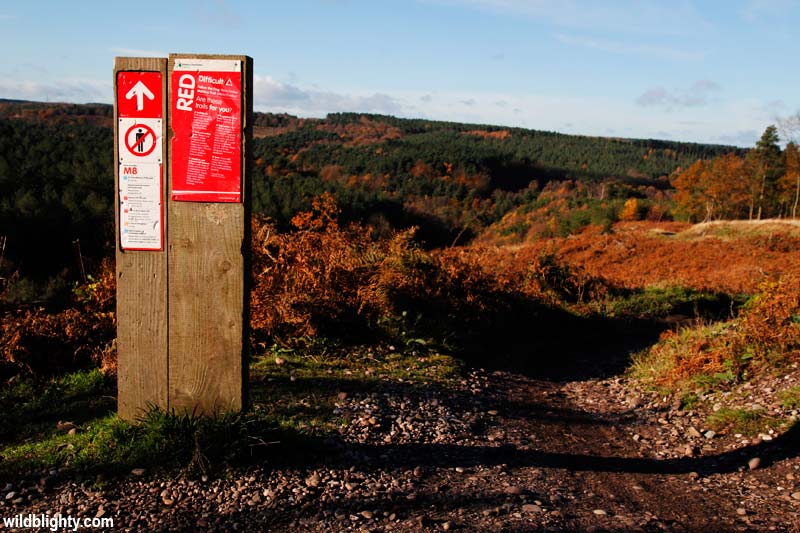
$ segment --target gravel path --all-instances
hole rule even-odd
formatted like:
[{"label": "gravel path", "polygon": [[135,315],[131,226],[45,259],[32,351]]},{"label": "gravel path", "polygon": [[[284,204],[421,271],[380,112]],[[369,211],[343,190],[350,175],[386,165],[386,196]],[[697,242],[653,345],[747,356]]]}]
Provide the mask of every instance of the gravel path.
[{"label": "gravel path", "polygon": [[454,389],[433,388],[395,381],[376,391],[340,392],[336,408],[350,423],[336,436],[307,444],[302,451],[276,448],[274,461],[247,469],[230,471],[212,480],[154,479],[138,471],[95,492],[58,475],[0,487],[0,517],[23,513],[62,513],[77,516],[112,516],[120,530],[301,531],[412,531],[431,530],[502,531],[551,530],[717,530],[800,530],[800,440],[794,435],[765,434],[752,440],[738,435],[718,435],[703,427],[704,412],[682,411],[673,399],[648,396],[631,390],[621,378],[553,381],[504,372],[473,371]]}]

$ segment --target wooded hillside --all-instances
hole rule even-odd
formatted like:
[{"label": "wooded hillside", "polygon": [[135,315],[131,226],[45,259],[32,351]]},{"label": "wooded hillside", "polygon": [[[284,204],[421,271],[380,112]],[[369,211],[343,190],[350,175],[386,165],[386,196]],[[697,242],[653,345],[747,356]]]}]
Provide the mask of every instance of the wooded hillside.
[{"label": "wooded hillside", "polygon": [[[294,116],[256,113],[254,153],[254,212],[272,219],[281,230],[289,228],[292,216],[309,207],[312,199],[325,191],[333,193],[341,209],[342,221],[357,220],[369,224],[377,235],[417,225],[417,236],[427,247],[466,243],[514,209],[549,201],[546,192],[568,188],[586,196],[569,200],[573,204],[589,201],[609,202],[603,216],[617,217],[624,201],[629,198],[669,197],[671,186],[667,176],[698,161],[731,152],[743,156],[743,151],[730,147],[665,141],[574,136],[535,130],[421,120],[352,113],[333,114],[324,119],[301,119]],[[76,279],[113,250],[112,106],[100,104],[51,104],[3,100],[0,104],[0,236],[5,238],[0,275],[7,280],[30,280],[5,296],[18,300],[55,296],[68,280]]]}]

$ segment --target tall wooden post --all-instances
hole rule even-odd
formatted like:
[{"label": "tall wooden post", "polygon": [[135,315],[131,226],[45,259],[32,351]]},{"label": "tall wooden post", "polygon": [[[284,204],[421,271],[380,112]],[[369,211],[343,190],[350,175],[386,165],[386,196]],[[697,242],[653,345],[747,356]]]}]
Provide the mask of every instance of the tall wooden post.
[{"label": "tall wooden post", "polygon": [[116,58],[114,71],[115,91],[115,161],[118,388],[118,416],[132,421],[152,407],[180,413],[211,415],[245,408],[249,325],[250,226],[250,148],[252,136],[252,59],[246,56],[172,54],[169,58]]},{"label": "tall wooden post", "polygon": [[166,128],[167,106],[167,60],[162,58],[133,58],[117,57],[114,69],[114,128],[116,253],[117,310],[118,402],[118,413],[121,418],[134,420],[151,407],[168,408],[168,322],[166,229],[163,209],[166,204],[166,181],[163,170],[167,159],[167,144],[161,139]]},{"label": "tall wooden post", "polygon": [[[169,382],[168,405],[171,410],[201,414],[240,410],[245,406],[249,313],[250,199],[249,155],[252,132],[252,59],[244,56],[170,54],[168,73],[170,80],[170,146],[168,218],[169,233],[168,256],[169,288]],[[241,101],[235,102],[238,89]]]}]

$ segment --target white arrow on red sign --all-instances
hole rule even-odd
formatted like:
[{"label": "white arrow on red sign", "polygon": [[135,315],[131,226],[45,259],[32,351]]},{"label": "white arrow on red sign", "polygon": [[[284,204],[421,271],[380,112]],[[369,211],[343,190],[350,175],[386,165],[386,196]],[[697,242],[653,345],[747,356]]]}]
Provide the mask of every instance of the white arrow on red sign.
[{"label": "white arrow on red sign", "polygon": [[125,97],[128,101],[135,97],[136,99],[137,111],[140,111],[144,109],[144,98],[146,97],[150,100],[154,100],[155,96],[142,81],[138,81],[127,93]]}]

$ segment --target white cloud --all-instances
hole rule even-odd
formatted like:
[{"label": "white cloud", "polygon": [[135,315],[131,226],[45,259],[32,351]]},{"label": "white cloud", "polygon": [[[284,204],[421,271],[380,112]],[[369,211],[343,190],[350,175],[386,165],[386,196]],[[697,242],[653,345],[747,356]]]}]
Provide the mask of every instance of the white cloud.
[{"label": "white cloud", "polygon": [[702,52],[688,51],[667,47],[622,42],[603,39],[597,39],[574,35],[558,33],[554,35],[557,40],[565,44],[579,46],[585,48],[620,54],[631,55],[640,55],[654,58],[658,58],[674,60],[698,60],[703,58]]},{"label": "white cloud", "polygon": [[131,48],[117,47],[113,47],[109,49],[115,55],[131,57],[159,57],[163,58],[168,57],[169,54],[158,50],[148,50]]},{"label": "white cloud", "polygon": [[[660,106],[647,108],[619,97],[594,97],[523,93],[498,93],[437,92],[435,101],[423,102],[418,97],[424,93],[405,92],[394,96],[401,100],[415,101],[419,104],[411,116],[443,120],[514,127],[523,127],[548,131],[567,131],[572,134],[640,138],[661,138],[692,142],[720,143],[752,146],[752,131],[762,131],[767,124],[761,116],[753,112],[756,102],[710,100],[706,106],[684,107],[669,111]],[[689,87],[702,91],[716,91],[718,86],[708,80],[702,80]],[[683,103],[697,103],[687,96]],[[469,106],[462,103],[470,100],[475,103]],[[506,105],[498,106],[497,101],[504,101]]]},{"label": "white cloud", "polygon": [[[323,116],[328,113],[341,111],[368,112],[415,118],[424,118],[514,127],[525,127],[549,131],[568,131],[575,134],[649,138],[668,138],[699,142],[715,142],[751,146],[769,122],[764,120],[763,101],[721,101],[710,98],[721,88],[710,80],[701,80],[682,90],[651,89],[642,96],[649,106],[625,100],[621,97],[594,97],[502,92],[454,92],[400,91],[388,93],[366,90],[336,91],[318,87],[308,88],[286,83],[269,76],[259,75],[254,78],[254,106],[257,111],[284,112],[302,116]],[[74,79],[38,82],[7,76],[0,78],[0,98],[71,102],[110,102],[113,94],[110,80]]]},{"label": "white cloud", "polygon": [[702,107],[708,105],[712,100],[714,94],[722,89],[717,83],[710,80],[699,80],[688,88],[684,89],[680,89],[668,90],[663,87],[653,87],[647,90],[637,98],[636,103],[641,106],[646,107],[658,107],[670,110],[677,108],[681,108]]},{"label": "white cloud", "polygon": [[753,146],[760,136],[757,130],[752,129],[748,129],[718,136],[715,140],[722,144],[729,144],[744,147]]},{"label": "white cloud", "polygon": [[332,112],[350,111],[389,114],[403,114],[405,110],[413,109],[391,96],[383,93],[347,94],[318,89],[303,89],[296,86],[279,81],[270,76],[255,76],[254,83],[254,107],[266,111],[283,111],[298,114],[304,116],[319,116]]},{"label": "white cloud", "polygon": [[68,102],[75,103],[98,102],[110,103],[112,99],[112,91],[111,82],[91,79],[62,79],[57,82],[40,82],[0,78],[0,98],[53,102]]}]

